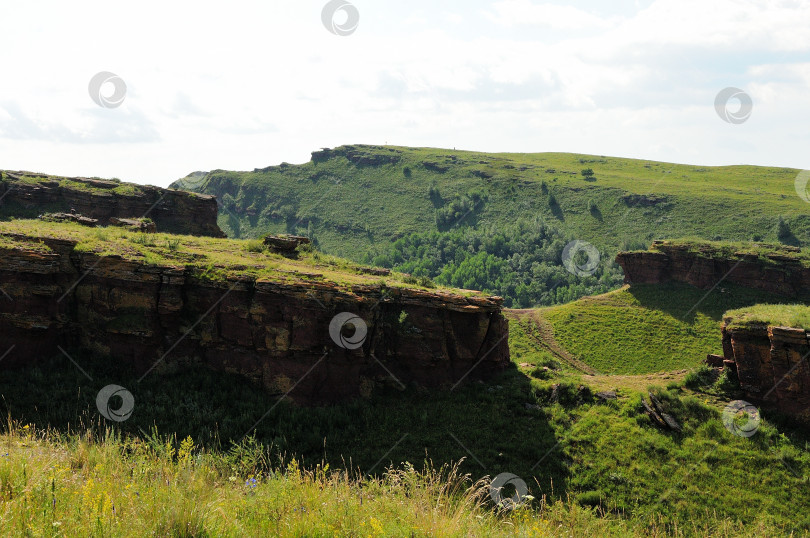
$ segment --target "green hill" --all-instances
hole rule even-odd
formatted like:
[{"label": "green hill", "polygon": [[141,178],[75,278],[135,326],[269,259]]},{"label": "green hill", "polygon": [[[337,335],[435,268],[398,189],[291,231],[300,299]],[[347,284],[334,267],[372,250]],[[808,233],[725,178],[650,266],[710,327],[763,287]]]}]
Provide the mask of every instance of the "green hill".
[{"label": "green hill", "polygon": [[[556,304],[619,287],[622,273],[611,261],[619,249],[646,247],[652,239],[691,236],[707,239],[779,241],[804,245],[810,241],[810,220],[805,202],[794,192],[795,169],[746,166],[706,167],[587,155],[552,153],[524,154],[496,154],[424,148],[355,145],[314,152],[312,161],[299,165],[283,164],[247,172],[217,170],[204,174],[195,172],[172,186],[215,195],[220,203],[219,225],[230,237],[255,238],[272,231],[309,235],[324,252],[437,279],[439,283],[485,290],[505,296],[507,306],[521,307]],[[563,247],[573,239],[591,243],[599,249],[602,260],[594,275],[582,279],[561,269]]]}]

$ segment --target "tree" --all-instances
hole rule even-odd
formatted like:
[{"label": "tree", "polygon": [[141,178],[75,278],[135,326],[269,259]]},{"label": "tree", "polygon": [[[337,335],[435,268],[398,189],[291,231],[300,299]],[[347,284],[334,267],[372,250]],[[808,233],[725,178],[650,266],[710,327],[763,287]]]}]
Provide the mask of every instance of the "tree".
[{"label": "tree", "polygon": [[590,168],[586,168],[588,169],[583,169],[580,174],[587,180],[591,180],[594,175],[594,171]]}]

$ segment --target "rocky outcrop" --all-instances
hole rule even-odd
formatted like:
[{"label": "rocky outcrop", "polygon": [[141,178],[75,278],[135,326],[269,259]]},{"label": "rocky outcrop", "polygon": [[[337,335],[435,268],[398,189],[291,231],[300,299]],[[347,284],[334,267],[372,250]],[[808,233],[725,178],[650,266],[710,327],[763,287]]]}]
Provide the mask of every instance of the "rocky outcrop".
[{"label": "rocky outcrop", "polygon": [[310,239],[302,236],[285,235],[281,236],[269,235],[264,238],[263,243],[272,249],[276,251],[291,252],[296,250],[301,245],[310,244]]},{"label": "rocky outcrop", "polygon": [[112,226],[126,228],[130,230],[145,233],[156,233],[157,229],[155,223],[150,219],[120,219],[122,218],[111,217],[108,223]]},{"label": "rocky outcrop", "polygon": [[810,372],[808,331],[796,328],[757,325],[742,327],[735,327],[724,324],[722,331],[723,351],[726,364],[733,364],[746,398],[752,402],[775,408],[782,412],[810,421]]},{"label": "rocky outcrop", "polygon": [[99,220],[86,217],[80,214],[72,213],[46,213],[37,217],[41,220],[52,222],[73,222],[90,227],[96,227]]},{"label": "rocky outcrop", "polygon": [[626,283],[640,283],[655,284],[671,281],[684,282],[703,289],[711,288],[721,282],[728,282],[790,297],[807,297],[810,292],[810,268],[803,264],[799,249],[792,247],[771,245],[760,254],[755,253],[721,249],[711,244],[679,244],[666,241],[655,241],[650,250],[637,252],[622,252],[617,255],[616,262],[623,267]]},{"label": "rocky outcrop", "polygon": [[472,297],[420,289],[385,288],[378,285],[340,285],[323,281],[269,281],[243,277],[220,281],[207,280],[197,269],[178,267],[159,267],[121,258],[76,251],[71,240],[17,237],[0,252],[0,355],[6,353],[0,368],[26,367],[42,358],[59,354],[58,348],[88,350],[118,364],[134,367],[140,374],[159,375],[162,370],[200,362],[218,371],[237,373],[301,404],[320,404],[368,394],[378,387],[452,387],[463,381],[486,378],[509,366],[508,329],[498,297]]},{"label": "rocky outcrop", "polygon": [[112,217],[125,219],[150,218],[160,232],[217,237],[226,237],[217,224],[217,201],[211,196],[119,182],[82,178],[63,178],[25,172],[13,172],[1,171],[0,176],[0,214],[6,217],[31,218],[45,212],[77,213],[106,224]]},{"label": "rocky outcrop", "polygon": [[398,163],[402,157],[402,151],[390,148],[379,146],[353,145],[346,145],[334,149],[326,148],[312,152],[312,162],[318,163],[323,162],[335,157],[342,156],[357,166],[379,166]]}]

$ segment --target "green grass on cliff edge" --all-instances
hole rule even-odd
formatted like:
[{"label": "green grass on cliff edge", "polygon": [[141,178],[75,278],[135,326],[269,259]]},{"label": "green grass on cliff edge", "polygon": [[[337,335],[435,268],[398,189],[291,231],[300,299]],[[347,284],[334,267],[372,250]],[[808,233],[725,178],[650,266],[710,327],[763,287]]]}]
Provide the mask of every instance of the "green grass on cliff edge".
[{"label": "green grass on cliff edge", "polygon": [[810,267],[810,248],[793,246],[773,243],[744,241],[709,241],[698,238],[686,238],[657,240],[650,246],[649,251],[661,251],[669,249],[682,249],[691,254],[703,257],[718,258],[736,260],[747,258],[753,258],[764,264],[778,265],[787,261],[795,262],[804,267]]},{"label": "green grass on cliff edge", "polygon": [[755,325],[764,326],[774,326],[810,329],[810,306],[801,304],[780,304],[776,305],[757,305],[728,311],[724,316],[723,320],[729,328]]},{"label": "green grass on cliff edge", "polygon": [[39,240],[43,237],[76,241],[75,251],[104,256],[113,256],[150,265],[193,269],[197,277],[221,281],[227,278],[246,277],[273,282],[331,282],[342,287],[360,285],[431,289],[465,295],[479,295],[472,291],[460,291],[435,286],[428,280],[415,281],[404,275],[394,272],[383,277],[368,274],[367,268],[352,262],[305,248],[299,250],[294,257],[285,256],[267,249],[261,240],[239,240],[166,234],[147,234],[116,227],[90,228],[74,223],[60,223],[37,220],[14,220],[0,223],[0,249],[19,249],[42,252],[50,250]]}]

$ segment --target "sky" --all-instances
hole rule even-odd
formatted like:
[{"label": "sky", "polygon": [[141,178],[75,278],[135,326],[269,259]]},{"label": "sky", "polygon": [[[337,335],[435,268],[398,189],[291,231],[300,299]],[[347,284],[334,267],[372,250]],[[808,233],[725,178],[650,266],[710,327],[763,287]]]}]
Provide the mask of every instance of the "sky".
[{"label": "sky", "polygon": [[[318,0],[143,1],[133,3],[41,1],[0,3],[0,169],[33,171],[72,176],[106,177],[163,186],[195,170],[250,170],[284,162],[303,163],[319,148],[358,143],[450,148],[496,152],[570,152],[705,165],[750,164],[810,169],[810,0],[588,0],[561,2],[528,0],[464,1]],[[717,96],[728,87],[735,96],[715,107]],[[108,82],[89,88],[98,72]],[[117,83],[124,99],[111,102]]]}]

